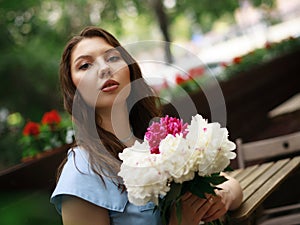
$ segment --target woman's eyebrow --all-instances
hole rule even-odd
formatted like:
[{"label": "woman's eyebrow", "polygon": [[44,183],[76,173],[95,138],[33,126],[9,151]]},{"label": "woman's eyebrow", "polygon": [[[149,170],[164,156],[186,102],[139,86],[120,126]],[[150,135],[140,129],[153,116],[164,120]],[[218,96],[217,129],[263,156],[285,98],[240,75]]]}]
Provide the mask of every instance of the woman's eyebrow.
[{"label": "woman's eyebrow", "polygon": [[116,48],[112,48],[107,50],[103,53],[105,54],[113,52],[115,52],[119,53],[119,52]]},{"label": "woman's eyebrow", "polygon": [[88,55],[82,55],[78,57],[77,57],[74,62],[75,63],[81,59],[84,58],[89,58],[92,56]]},{"label": "woman's eyebrow", "polygon": [[[113,52],[115,52],[119,53],[119,51],[115,48],[111,48],[107,50],[105,51],[104,51],[103,55]],[[92,56],[88,55],[81,55],[75,59],[74,63],[75,63],[79,60],[83,58],[86,59],[84,58],[89,58]]]}]

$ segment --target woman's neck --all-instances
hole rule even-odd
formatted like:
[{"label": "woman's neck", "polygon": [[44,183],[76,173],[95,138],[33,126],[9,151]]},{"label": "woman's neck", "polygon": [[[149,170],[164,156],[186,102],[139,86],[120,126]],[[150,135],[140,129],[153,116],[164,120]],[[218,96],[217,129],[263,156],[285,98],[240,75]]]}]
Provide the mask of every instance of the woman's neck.
[{"label": "woman's neck", "polygon": [[131,128],[129,119],[129,115],[126,104],[121,104],[123,105],[114,105],[114,108],[106,109],[99,109],[98,108],[97,113],[101,118],[101,122],[100,126],[104,129],[112,133],[118,138],[121,140],[125,140],[129,138],[128,137],[132,136],[131,133]]}]

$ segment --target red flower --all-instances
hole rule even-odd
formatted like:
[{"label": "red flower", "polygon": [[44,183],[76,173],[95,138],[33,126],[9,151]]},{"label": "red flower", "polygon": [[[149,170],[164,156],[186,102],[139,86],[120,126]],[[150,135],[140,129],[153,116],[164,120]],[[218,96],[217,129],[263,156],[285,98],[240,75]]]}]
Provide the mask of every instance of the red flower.
[{"label": "red flower", "polygon": [[169,86],[169,85],[166,79],[164,79],[162,86],[163,89],[167,89]]},{"label": "red flower", "polygon": [[235,57],[233,60],[233,61],[235,64],[239,64],[242,60],[242,57]]},{"label": "red flower", "polygon": [[176,84],[180,85],[181,84],[185,82],[186,80],[179,74],[177,74],[175,80]]},{"label": "red flower", "polygon": [[196,67],[189,70],[189,73],[190,77],[194,77],[198,76],[203,75],[205,71],[204,67],[198,66],[200,67]]},{"label": "red flower", "polygon": [[25,126],[23,130],[23,135],[28,136],[30,135],[35,136],[39,135],[40,131],[40,128],[38,123],[33,122],[29,121]]},{"label": "red flower", "polygon": [[42,124],[46,124],[50,125],[52,124],[56,124],[60,123],[61,119],[61,118],[57,111],[55,110],[51,110],[53,111],[47,112],[45,113],[42,119]]},{"label": "red flower", "polygon": [[272,45],[270,42],[266,42],[265,44],[265,48],[268,49],[269,49],[273,46]]},{"label": "red flower", "polygon": [[228,66],[229,65],[225,62],[221,62],[220,65],[222,67],[227,68]]}]

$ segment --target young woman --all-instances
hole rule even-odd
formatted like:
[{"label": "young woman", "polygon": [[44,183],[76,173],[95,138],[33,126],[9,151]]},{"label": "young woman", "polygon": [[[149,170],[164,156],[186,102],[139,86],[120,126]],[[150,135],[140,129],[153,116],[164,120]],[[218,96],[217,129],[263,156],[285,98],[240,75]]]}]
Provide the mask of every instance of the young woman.
[{"label": "young woman", "polygon": [[[51,197],[51,201],[61,214],[64,225],[107,225],[111,224],[146,225],[156,225],[161,224],[158,210],[153,212],[154,206],[151,202],[144,206],[136,206],[128,202],[126,191],[121,179],[117,175],[121,162],[118,157],[118,153],[128,146],[132,146],[135,140],[142,139],[151,120],[161,115],[159,102],[148,85],[144,81],[138,64],[111,34],[101,28],[93,27],[87,27],[79,35],[72,38],[67,44],[63,53],[60,68],[60,81],[63,94],[65,108],[72,116],[76,129],[76,145],[69,151],[67,160],[62,167],[57,185]],[[217,192],[216,196],[208,195],[205,200],[188,193],[182,197],[182,225],[198,225],[200,221],[211,221],[221,217],[229,210],[235,209],[240,205],[242,197],[241,188],[237,181],[229,177],[228,181],[220,185],[223,190]],[[177,224],[176,214],[174,209],[170,215],[170,225]]]}]

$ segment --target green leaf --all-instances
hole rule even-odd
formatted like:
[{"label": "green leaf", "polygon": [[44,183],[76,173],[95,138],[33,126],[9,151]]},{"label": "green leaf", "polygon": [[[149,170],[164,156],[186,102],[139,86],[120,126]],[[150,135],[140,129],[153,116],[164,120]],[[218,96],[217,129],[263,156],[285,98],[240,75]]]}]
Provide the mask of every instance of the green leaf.
[{"label": "green leaf", "polygon": [[228,181],[226,180],[228,179],[223,176],[212,176],[210,177],[205,177],[203,178],[207,181],[205,182],[208,182],[214,185],[218,185],[226,181]]},{"label": "green leaf", "polygon": [[193,183],[190,187],[191,194],[192,193],[196,195],[201,198],[205,198],[205,193],[214,194],[214,188],[209,184],[211,183],[205,182],[204,179],[201,183],[197,182],[193,182]]},{"label": "green leaf", "polygon": [[182,184],[177,184],[179,183],[172,182],[170,187],[170,191],[160,200],[159,205],[159,209],[161,214],[162,222],[165,225],[169,224],[168,223],[170,212],[171,207],[180,197],[181,196]]},{"label": "green leaf", "polygon": [[228,166],[224,169],[224,172],[228,172],[233,171],[232,167],[230,165]]},{"label": "green leaf", "polygon": [[29,147],[25,149],[24,150],[22,153],[22,157],[32,157],[36,155],[38,152],[39,154],[39,150],[33,147]]},{"label": "green leaf", "polygon": [[182,218],[181,201],[179,198],[177,202],[176,200],[176,214],[178,222],[178,224],[181,224]]}]

